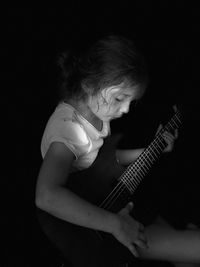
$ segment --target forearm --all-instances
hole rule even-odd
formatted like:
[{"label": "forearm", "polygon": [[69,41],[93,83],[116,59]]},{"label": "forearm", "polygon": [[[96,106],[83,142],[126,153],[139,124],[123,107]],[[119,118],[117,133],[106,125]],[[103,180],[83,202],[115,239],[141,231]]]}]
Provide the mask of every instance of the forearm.
[{"label": "forearm", "polygon": [[113,228],[117,227],[118,221],[117,215],[96,206],[86,201],[75,194],[69,190],[63,187],[57,187],[50,190],[43,199],[46,199],[42,201],[37,206],[42,209],[55,216],[61,219],[77,225],[107,232],[112,233]]},{"label": "forearm", "polygon": [[121,164],[126,166],[135,161],[144,150],[144,148],[137,148],[139,149],[134,149],[122,150],[120,149],[116,151],[116,156],[120,163]]}]

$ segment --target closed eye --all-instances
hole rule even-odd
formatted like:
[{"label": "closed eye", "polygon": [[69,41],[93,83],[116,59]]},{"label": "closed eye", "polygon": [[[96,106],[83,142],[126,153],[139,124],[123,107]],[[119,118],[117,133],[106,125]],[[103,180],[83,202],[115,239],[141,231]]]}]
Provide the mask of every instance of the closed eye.
[{"label": "closed eye", "polygon": [[124,101],[124,98],[116,98],[116,101],[120,102]]}]

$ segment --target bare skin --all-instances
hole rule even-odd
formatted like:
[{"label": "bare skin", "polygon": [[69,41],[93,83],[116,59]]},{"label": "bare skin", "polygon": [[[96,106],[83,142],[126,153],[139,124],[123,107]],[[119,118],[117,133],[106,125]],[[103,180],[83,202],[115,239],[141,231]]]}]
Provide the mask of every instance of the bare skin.
[{"label": "bare skin", "polygon": [[141,258],[148,259],[160,260],[169,261],[176,266],[200,266],[200,231],[197,227],[196,229],[176,230],[165,221],[159,217],[155,223],[145,228],[145,233],[147,237],[149,247],[147,250],[143,250],[139,249],[139,254]]},{"label": "bare skin", "polygon": [[[75,160],[74,155],[64,144],[57,142],[53,142],[45,156],[39,175],[36,190],[36,205],[42,209],[57,217],[75,224],[111,233],[115,238],[129,249],[134,256],[138,256],[144,259],[164,260],[176,263],[195,264],[200,263],[200,234],[199,229],[190,229],[183,231],[177,231],[161,219],[146,228],[128,214],[133,207],[129,204],[117,214],[112,213],[95,206],[82,199],[69,190],[63,187],[68,178],[69,170]],[[120,87],[111,87],[104,90],[96,97],[90,96],[87,103],[78,103],[70,102],[86,119],[98,129],[101,129],[102,120],[109,121],[119,117],[128,112],[132,100],[137,99],[137,87],[133,89],[123,89],[123,93]],[[121,163],[126,165],[135,160],[144,149],[137,150],[117,151],[117,155]],[[170,152],[173,148],[174,140],[178,137],[176,132],[174,136],[166,131],[163,136],[168,144],[165,152]]]}]

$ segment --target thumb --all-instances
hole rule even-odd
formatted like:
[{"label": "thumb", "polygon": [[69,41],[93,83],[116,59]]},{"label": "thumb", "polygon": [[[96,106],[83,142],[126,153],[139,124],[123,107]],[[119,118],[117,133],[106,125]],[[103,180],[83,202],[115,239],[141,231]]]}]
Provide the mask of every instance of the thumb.
[{"label": "thumb", "polygon": [[120,210],[119,214],[124,215],[126,215],[130,213],[133,208],[134,204],[133,206],[133,202],[129,202],[125,207]]},{"label": "thumb", "polygon": [[126,213],[130,213],[132,210],[134,206],[133,202],[129,202],[125,207],[125,210],[128,212]]},{"label": "thumb", "polygon": [[178,109],[176,104],[174,105],[173,106],[173,110],[176,112]]},{"label": "thumb", "polygon": [[161,123],[158,127],[157,131],[156,132],[157,135],[158,133],[162,128],[163,127]]}]

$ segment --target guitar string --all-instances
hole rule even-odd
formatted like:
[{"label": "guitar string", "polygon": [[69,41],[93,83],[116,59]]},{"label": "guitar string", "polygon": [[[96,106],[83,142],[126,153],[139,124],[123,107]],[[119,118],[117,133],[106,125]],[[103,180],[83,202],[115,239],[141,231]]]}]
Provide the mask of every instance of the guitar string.
[{"label": "guitar string", "polygon": [[[133,192],[136,188],[138,184],[140,181],[141,179],[142,181],[143,176],[138,175],[134,177],[137,178],[137,181],[133,180],[135,183],[134,182],[133,186],[131,186],[132,192],[133,194]],[[123,184],[124,182],[125,180],[125,183],[127,178],[128,180],[130,173],[130,172],[126,175],[124,175],[123,179],[120,180],[123,182],[123,183],[120,185],[124,187],[120,189],[122,189],[121,192],[118,192],[118,195],[122,193],[122,191],[126,190],[125,189]],[[110,204],[108,201],[107,206],[108,204],[112,205],[112,203],[116,200],[114,199],[111,200],[110,198]],[[160,136],[158,140],[159,142],[160,140]],[[139,180],[138,178],[137,176],[139,176]],[[129,186],[128,189],[130,190]],[[146,168],[145,171],[147,171]],[[144,175],[144,173],[141,174]],[[126,182],[125,185],[127,184]],[[129,184],[131,185],[131,183]],[[147,158],[148,160],[148,157]],[[140,168],[140,165],[139,166]]]},{"label": "guitar string", "polygon": [[[130,179],[130,175],[132,176],[134,175],[131,175],[131,172],[134,174],[135,174],[134,171],[136,170],[130,172],[123,176],[120,182],[122,182],[121,185],[119,183],[119,187],[120,185],[118,192],[115,192],[108,200],[106,205],[110,207],[111,207],[118,197],[122,194],[125,189],[127,189],[133,193],[137,187],[139,183],[142,179],[144,175],[144,171],[142,174],[140,172],[135,175],[134,176],[134,178],[137,178],[137,180],[135,179],[129,181],[129,184],[130,185],[125,187],[124,182],[126,179]],[[131,186],[131,190],[130,187],[128,187]],[[115,195],[118,194],[117,196]],[[138,168],[138,165],[137,166]]]},{"label": "guitar string", "polygon": [[[126,175],[123,175],[123,176],[120,182],[123,182],[120,184],[122,185],[118,184],[120,186],[118,190],[118,192],[116,190],[115,194],[112,195],[112,198],[109,198],[107,202],[103,204],[108,206],[109,204],[109,207],[112,206],[113,202],[121,195],[124,190],[128,188],[129,190],[130,192],[130,188],[127,186],[126,186],[127,188],[125,188],[123,183],[126,182],[125,184],[127,184],[126,179],[128,179],[131,172],[134,174],[135,170],[135,167],[133,171],[132,172],[131,167],[130,170],[128,170]],[[139,183],[142,179],[145,173],[143,171],[141,177],[141,173],[136,173],[138,174],[134,175],[134,178],[137,178],[137,180],[130,180],[129,183],[130,187],[131,185],[132,193],[133,193],[137,187]],[[136,167],[138,167],[138,163],[137,162]],[[117,197],[115,195],[118,193]],[[133,183],[134,181],[134,185]]]},{"label": "guitar string", "polygon": [[[126,189],[129,189],[130,190],[127,186],[127,188],[125,188],[124,184],[123,184],[124,180],[121,180],[120,182],[123,181],[121,184],[121,186],[120,183],[118,183],[118,187],[119,185],[121,190],[121,192],[119,192],[119,191],[118,189],[118,194],[117,199],[118,197],[122,192],[123,191]],[[137,186],[138,182],[139,182],[141,181],[137,181],[136,185],[135,183],[132,189],[134,189],[133,192],[136,188],[134,187]],[[111,205],[115,200],[116,199],[112,199],[112,203],[110,199],[110,201]],[[144,177],[140,177],[139,175],[140,180]],[[159,137],[158,141],[161,141],[159,139],[161,138]],[[174,127],[170,127],[173,129],[174,129]],[[174,124],[178,126],[176,123]],[[107,205],[109,203],[108,201]],[[126,183],[127,185],[127,182]]]},{"label": "guitar string", "polygon": [[[149,162],[147,161],[150,159],[151,163],[153,162],[151,161],[150,157],[148,157],[148,150],[147,153],[144,153],[140,156],[142,156],[141,159],[139,157],[139,162],[141,166],[138,167],[142,168],[140,167],[144,168],[144,169],[147,173],[148,167],[149,166],[147,166]],[[158,149],[160,149],[161,147],[161,151],[158,151],[157,149],[155,150],[157,151],[160,153],[163,149],[166,146],[163,143],[163,137],[160,138],[160,136],[158,136],[157,141],[156,139],[153,143],[153,146],[156,148],[156,145],[155,147],[154,143],[158,143],[159,144]],[[174,127],[172,127],[170,121],[169,124],[169,128],[166,124],[165,128],[168,129],[171,127],[171,129],[174,129]],[[176,126],[178,126],[174,120],[173,118],[172,123],[174,122]],[[146,169],[147,167],[147,171]],[[140,163],[141,162],[143,163]],[[151,168],[151,165],[150,166]]]},{"label": "guitar string", "polygon": [[[129,175],[135,171],[135,168],[132,172],[131,168],[132,169],[131,167],[129,171],[127,167],[127,174],[123,175],[120,179],[120,181],[117,185],[108,196],[101,204],[100,207],[104,207],[104,208],[108,206],[108,204],[110,208],[121,194],[122,194],[125,189],[128,189],[133,194],[138,185],[138,183],[142,180],[143,176],[139,173],[134,176],[133,177],[138,179],[139,180],[130,179]],[[159,142],[164,140],[161,134],[163,133],[165,129],[169,130],[170,128],[174,130],[174,128],[172,124],[171,126],[171,121],[173,124],[173,121],[175,125],[178,129],[178,125],[175,120],[176,118],[180,124],[181,122],[182,121],[178,118],[178,114],[177,112],[168,124],[164,127],[161,130],[158,134],[156,139],[152,142],[152,147],[156,148],[154,142]],[[142,157],[139,160],[140,162],[142,158],[148,162],[148,158],[150,161],[153,165],[151,158],[150,160],[148,153],[150,152],[148,150],[147,153],[142,153]],[[141,172],[141,167],[137,161],[136,166],[137,167],[139,166]],[[149,147],[152,152],[154,152],[151,147],[151,144]],[[161,152],[156,149],[156,151],[160,153]],[[145,172],[141,174],[144,175],[146,174]],[[156,157],[158,156],[155,152]],[[155,160],[153,156],[150,154],[153,158]],[[148,168],[147,171],[145,168],[146,173],[147,172]],[[163,146],[163,142],[161,142],[162,144]],[[146,151],[147,150],[143,151],[146,152]],[[129,187],[130,185],[131,189]]]},{"label": "guitar string", "polygon": [[[128,188],[130,192],[130,188],[126,186],[125,188],[123,183],[127,180],[125,179],[128,179],[129,178],[130,172],[129,170],[126,175],[124,175],[120,181],[121,183],[122,181],[121,186],[119,183],[118,185],[120,186],[118,190],[118,192],[116,192],[111,196],[109,196],[109,198],[106,203],[104,203],[104,207],[106,207],[105,204],[106,204],[108,209],[108,204],[110,208],[111,205],[112,207],[114,200],[115,202],[117,198],[121,195],[124,190]],[[132,193],[134,192],[137,187],[139,183],[140,182],[145,174],[143,171],[142,174],[143,176],[141,176],[141,173],[139,173],[133,177],[138,179],[137,180],[130,180],[129,182],[129,186],[130,184],[132,188],[131,188]],[[138,163],[137,162],[136,167],[138,167]],[[134,181],[134,185],[132,182]],[[116,196],[114,195],[119,194]],[[139,180],[138,178],[139,176]],[[125,184],[127,184],[126,182]],[[141,172],[141,169],[140,170]],[[111,197],[113,198],[110,198]]]}]

